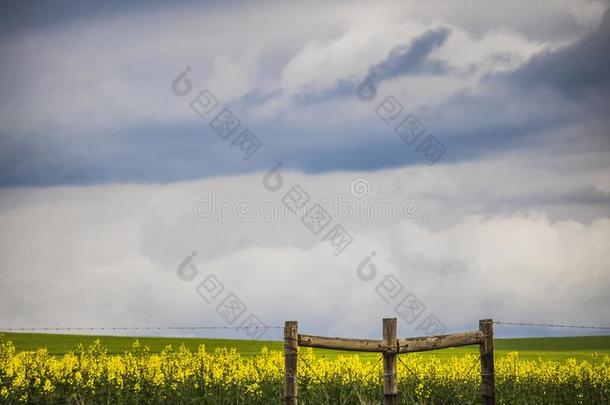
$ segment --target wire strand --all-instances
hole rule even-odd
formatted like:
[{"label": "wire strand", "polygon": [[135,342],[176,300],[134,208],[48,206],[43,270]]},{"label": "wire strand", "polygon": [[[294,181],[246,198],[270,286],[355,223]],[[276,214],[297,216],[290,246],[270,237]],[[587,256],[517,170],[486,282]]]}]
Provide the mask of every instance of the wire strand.
[{"label": "wire strand", "polygon": [[548,327],[565,328],[591,329],[610,330],[610,326],[598,326],[576,325],[559,324],[543,323],[537,323],[515,322],[503,322],[499,320],[497,321],[493,321],[494,324],[501,325],[524,326]]},{"label": "wire strand", "polygon": [[[458,384],[456,384],[450,392],[445,398],[442,403],[442,405],[446,405],[444,404],[457,392],[458,388],[460,388]],[[473,370],[477,365],[481,359],[481,355],[478,355],[474,360],[471,366],[465,375],[469,376]]]},{"label": "wire strand", "polygon": [[[376,368],[378,364],[382,361],[383,357],[383,355],[379,355],[377,361],[374,362],[368,369],[365,373],[365,374],[370,375],[372,375],[372,373]],[[350,394],[355,393],[356,393],[356,396],[360,396],[360,392],[358,390],[358,384],[355,384],[353,388],[350,392]],[[348,395],[342,400],[340,405],[343,405],[345,402],[349,397],[349,395]]]},{"label": "wire strand", "polygon": [[105,330],[236,330],[243,329],[247,330],[258,329],[282,329],[282,326],[121,326],[119,327],[28,327],[6,328],[0,328],[0,331],[10,332],[15,331],[82,331]]}]

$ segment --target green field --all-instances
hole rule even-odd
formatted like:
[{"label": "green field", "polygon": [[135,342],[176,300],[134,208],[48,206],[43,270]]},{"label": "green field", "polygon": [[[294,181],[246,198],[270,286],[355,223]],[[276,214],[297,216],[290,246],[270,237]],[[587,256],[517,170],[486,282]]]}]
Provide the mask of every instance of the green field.
[{"label": "green field", "polygon": [[[200,338],[123,337],[111,336],[73,335],[21,333],[2,333],[2,339],[12,341],[18,351],[29,351],[44,347],[48,350],[50,354],[60,356],[75,349],[79,343],[88,345],[98,339],[108,350],[108,354],[120,354],[129,349],[137,338],[140,343],[150,348],[151,352],[159,352],[167,345],[177,347],[183,344],[192,350],[197,349],[199,345],[204,344],[208,350],[212,351],[216,348],[226,347],[235,348],[244,356],[251,356],[257,354],[263,346],[273,350],[282,350],[283,343],[279,341],[262,341]],[[591,359],[594,353],[610,355],[610,336],[587,336],[583,337],[559,337],[495,339],[495,356],[501,357],[512,351],[518,351],[521,358],[534,360],[538,358],[563,361],[569,358],[575,358],[581,360]],[[420,354],[425,356],[432,355],[443,358],[478,352],[478,346],[446,349]],[[343,352],[327,350],[315,350],[317,355],[334,358]],[[360,353],[362,358],[376,358],[376,354]]]}]

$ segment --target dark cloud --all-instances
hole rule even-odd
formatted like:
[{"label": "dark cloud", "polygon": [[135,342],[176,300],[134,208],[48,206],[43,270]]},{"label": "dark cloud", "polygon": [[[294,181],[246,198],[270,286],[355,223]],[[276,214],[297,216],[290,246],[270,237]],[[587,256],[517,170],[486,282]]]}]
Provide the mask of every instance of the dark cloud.
[{"label": "dark cloud", "polygon": [[504,199],[503,203],[512,207],[516,207],[521,206],[526,207],[530,207],[538,205],[563,205],[567,204],[582,205],[597,205],[605,207],[610,206],[610,194],[599,190],[588,184],[568,190],[542,190],[538,191],[534,190],[527,194],[524,193],[513,197],[509,197]]},{"label": "dark cloud", "polygon": [[263,104],[281,95],[283,90],[277,89],[267,92],[258,88],[247,93],[239,99],[239,104],[246,106],[258,105]]},{"label": "dark cloud", "polygon": [[352,79],[339,79],[334,86],[329,87],[322,90],[314,90],[309,86],[307,86],[299,92],[294,95],[293,98],[295,102],[301,105],[312,105],[340,98],[353,97],[357,87],[357,83],[355,79],[351,78]]},{"label": "dark cloud", "polygon": [[[385,95],[380,93],[364,115],[347,117],[343,122],[325,122],[323,115],[308,122],[283,120],[249,122],[260,127],[252,128],[265,145],[256,158],[245,163],[228,142],[222,142],[205,123],[132,121],[129,125],[118,125],[106,133],[93,127],[90,134],[76,134],[77,129],[62,130],[43,128],[19,135],[8,130],[0,130],[0,187],[35,185],[88,184],[117,182],[165,182],[265,170],[281,159],[285,168],[317,173],[338,170],[371,170],[425,163],[425,156],[414,152],[416,145],[408,146],[393,132],[396,122],[386,126],[375,114],[375,108]],[[576,145],[581,152],[589,150],[604,151],[610,147],[599,140],[602,130],[591,131],[591,116],[599,120],[602,102],[558,97],[535,89],[553,87],[569,95],[592,91],[609,91],[608,55],[604,47],[610,37],[610,18],[607,12],[599,27],[569,47],[536,55],[524,66],[511,73],[490,76],[473,91],[466,89],[431,108],[408,106],[403,114],[414,113],[430,133],[436,136],[448,147],[442,163],[479,159],[512,150],[560,151],[569,155],[574,151],[559,149],[565,145]],[[397,46],[381,61],[367,70],[376,72],[376,83],[407,75],[434,75],[447,73],[451,67],[431,57],[433,51],[444,44],[451,33],[447,28],[426,30],[408,44]],[[323,90],[306,87],[292,99],[297,106],[318,105],[331,100],[356,99],[356,88],[363,78],[345,77]],[[254,105],[264,104],[286,94],[280,89],[267,90],[261,85],[228,106],[244,111]],[[150,74],[148,68],[135,63],[132,69],[141,76]],[[557,137],[562,128],[570,128],[573,138]],[[24,63],[18,66],[24,70],[34,63]],[[151,79],[141,87],[156,86]],[[543,139],[545,132],[554,134]]]},{"label": "dark cloud", "polygon": [[[446,27],[434,30],[429,30],[411,41],[410,45],[399,45],[393,48],[384,61],[370,68],[368,73],[374,73],[376,83],[405,75],[418,75],[425,74],[434,75],[446,73],[449,69],[445,62],[428,58],[431,52],[442,45],[451,33]],[[300,105],[310,105],[345,97],[353,97],[361,79],[353,77],[339,79],[333,86],[320,90],[314,90],[307,86],[294,96],[294,100]]]},{"label": "dark cloud", "polygon": [[[149,13],[157,9],[194,6],[198,2],[191,0],[181,0],[170,3],[158,0],[132,0],[128,1],[114,0],[103,1],[77,0],[59,0],[51,2],[41,0],[33,1],[4,1],[0,7],[0,32],[4,35],[17,35],[21,33],[31,31],[52,29],[57,26],[61,26],[73,22],[84,22],[107,18],[129,13],[140,13],[145,12]],[[205,4],[207,8],[214,7],[225,7],[236,2],[230,1],[207,0]]]},{"label": "dark cloud", "polygon": [[552,88],[569,97],[578,97],[591,92],[602,93],[606,95],[610,93],[610,53],[608,49],[610,42],[610,10],[607,10],[597,28],[572,45],[555,51],[544,51],[535,55],[525,65],[513,72],[505,75],[506,79],[523,87],[539,87],[543,86]]},{"label": "dark cloud", "polygon": [[329,142],[325,134],[333,130],[310,127],[298,128],[290,125],[262,130],[251,128],[262,141],[264,146],[249,160],[244,162],[239,151],[228,142],[224,142],[206,125],[180,125],[166,126],[158,124],[119,130],[113,133],[78,135],[63,137],[54,135],[13,138],[5,142],[0,150],[0,187],[76,185],[119,183],[162,183],[267,170],[277,162],[282,160],[284,169],[294,169],[309,173],[321,173],[338,170],[374,170],[411,164],[426,163],[423,153],[416,153],[391,132],[374,125],[350,131],[345,142]]},{"label": "dark cloud", "polygon": [[448,69],[447,65],[442,61],[427,58],[433,50],[441,46],[446,40],[452,31],[444,27],[436,30],[429,30],[420,36],[414,39],[409,46],[402,45],[398,46],[391,50],[385,61],[371,68],[371,72],[375,72],[379,81],[382,81],[404,75],[423,74],[440,74],[445,73]]},{"label": "dark cloud", "polygon": [[[150,183],[162,183],[250,171],[269,167],[258,162],[242,160],[239,151],[228,142],[224,142],[206,125],[188,124],[168,125],[156,124],[125,128],[111,132],[82,134],[72,132],[68,137],[55,134],[14,137],[5,142],[0,150],[0,187],[33,186],[78,185],[139,182]],[[262,147],[261,154],[266,151]]]}]

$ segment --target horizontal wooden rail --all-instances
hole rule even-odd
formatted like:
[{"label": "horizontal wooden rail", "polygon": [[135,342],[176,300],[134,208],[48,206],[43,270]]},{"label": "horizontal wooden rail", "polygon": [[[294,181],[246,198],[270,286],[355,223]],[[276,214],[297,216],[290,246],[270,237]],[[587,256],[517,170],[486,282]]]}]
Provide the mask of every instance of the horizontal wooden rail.
[{"label": "horizontal wooden rail", "polygon": [[[484,334],[480,331],[471,331],[457,334],[418,337],[398,340],[398,347],[399,353],[405,353],[427,351],[453,347],[472,345],[478,345],[484,343]],[[304,335],[298,334],[298,346],[348,351],[379,352],[396,351],[396,347],[388,347],[383,340],[341,338],[337,337],[327,337]]]},{"label": "horizontal wooden rail", "polygon": [[306,347],[351,351],[374,352],[385,352],[386,348],[382,340],[358,339],[353,339],[333,337],[325,337],[305,335],[298,334],[298,345]]},{"label": "horizontal wooden rail", "polygon": [[457,334],[418,337],[398,340],[399,349],[399,353],[405,353],[427,351],[453,347],[473,345],[481,345],[484,341],[484,334],[480,331],[470,331],[472,332],[456,333]]}]

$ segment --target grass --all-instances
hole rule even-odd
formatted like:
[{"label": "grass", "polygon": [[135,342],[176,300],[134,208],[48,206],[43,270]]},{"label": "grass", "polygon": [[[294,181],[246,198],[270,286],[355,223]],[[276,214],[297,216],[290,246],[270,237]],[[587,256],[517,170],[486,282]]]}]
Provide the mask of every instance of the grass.
[{"label": "grass", "polygon": [[198,338],[181,338],[143,337],[78,335],[49,334],[33,333],[3,333],[3,338],[12,341],[17,351],[28,351],[43,347],[47,348],[49,353],[55,355],[62,355],[75,349],[80,342],[86,346],[99,339],[103,346],[107,348],[109,354],[121,354],[130,348],[136,339],[143,345],[148,346],[152,352],[157,353],[167,346],[178,347],[183,344],[191,350],[196,350],[201,344],[205,344],[207,350],[212,351],[216,348],[228,347],[235,348],[243,355],[248,356],[258,354],[264,345],[270,349],[283,350],[283,343],[278,341],[263,341],[228,339]]},{"label": "grass", "polygon": [[[12,341],[18,351],[28,351],[43,347],[47,348],[50,354],[60,356],[75,349],[79,343],[87,345],[98,339],[108,350],[108,354],[120,354],[129,349],[137,338],[140,343],[149,347],[152,352],[160,352],[165,346],[170,345],[177,347],[183,344],[191,350],[197,349],[199,345],[204,344],[208,350],[212,351],[216,348],[228,347],[237,349],[239,353],[245,356],[251,356],[257,354],[263,346],[273,350],[283,350],[283,342],[277,341],[259,341],[228,339],[194,338],[127,337],[110,336],[73,335],[26,333],[2,333],[3,339]],[[520,358],[531,360],[538,359],[564,361],[571,357],[580,360],[589,360],[594,353],[610,355],[610,336],[585,336],[583,337],[555,337],[496,339],[494,343],[496,357],[502,357],[512,351],[518,351]],[[442,359],[474,353],[478,353],[478,346],[445,349],[419,354],[423,356],[433,355]],[[332,350],[314,350],[317,355],[333,358],[346,353]],[[360,357],[364,359],[376,359],[378,355],[371,353],[360,353]]]}]

